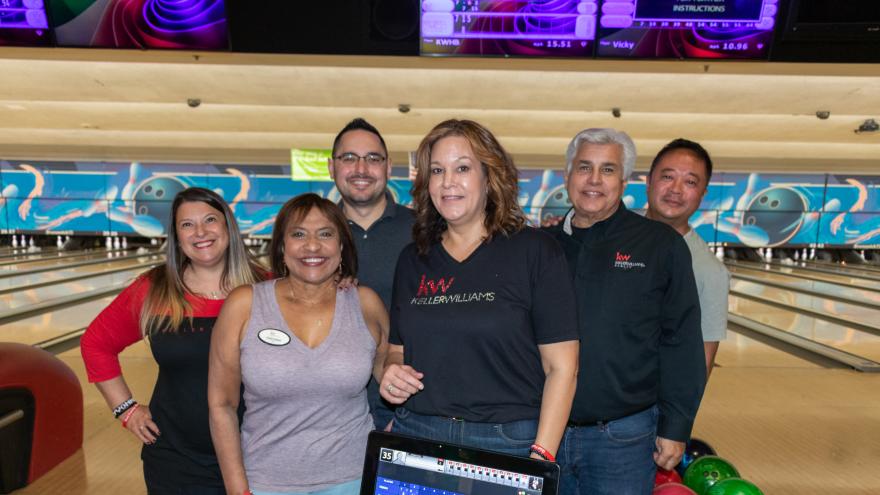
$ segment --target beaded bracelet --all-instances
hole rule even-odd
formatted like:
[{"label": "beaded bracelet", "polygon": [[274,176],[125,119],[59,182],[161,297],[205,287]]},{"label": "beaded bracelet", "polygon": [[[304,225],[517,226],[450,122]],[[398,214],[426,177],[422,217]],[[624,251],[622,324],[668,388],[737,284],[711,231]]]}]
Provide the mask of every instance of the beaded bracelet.
[{"label": "beaded bracelet", "polygon": [[131,396],[129,398],[114,408],[113,411],[114,417],[118,419],[121,415],[131,407],[137,403]]}]

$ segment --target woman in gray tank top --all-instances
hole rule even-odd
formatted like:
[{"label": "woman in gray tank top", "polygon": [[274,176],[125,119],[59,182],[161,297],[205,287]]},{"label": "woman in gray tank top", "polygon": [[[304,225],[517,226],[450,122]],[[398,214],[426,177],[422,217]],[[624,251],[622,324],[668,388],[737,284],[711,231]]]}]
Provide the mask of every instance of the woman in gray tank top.
[{"label": "woman in gray tank top", "polygon": [[[388,317],[381,299],[369,288],[338,289],[339,280],[356,275],[357,259],[355,247],[344,216],[335,204],[314,194],[304,194],[286,202],[276,218],[271,245],[272,271],[281,278],[237,289],[228,296],[216,324],[211,345],[208,394],[212,436],[228,493],[345,495],[359,493],[359,481],[368,434],[374,424],[369,413],[365,388],[372,372],[378,379],[387,344]],[[236,415],[242,383],[246,410],[240,432]]]}]

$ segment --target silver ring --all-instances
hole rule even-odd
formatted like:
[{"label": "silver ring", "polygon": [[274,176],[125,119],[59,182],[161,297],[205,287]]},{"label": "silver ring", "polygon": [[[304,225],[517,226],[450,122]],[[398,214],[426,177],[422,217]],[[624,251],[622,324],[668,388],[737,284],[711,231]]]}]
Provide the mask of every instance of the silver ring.
[{"label": "silver ring", "polygon": [[394,386],[393,385],[389,383],[386,388],[389,393],[393,393]]}]

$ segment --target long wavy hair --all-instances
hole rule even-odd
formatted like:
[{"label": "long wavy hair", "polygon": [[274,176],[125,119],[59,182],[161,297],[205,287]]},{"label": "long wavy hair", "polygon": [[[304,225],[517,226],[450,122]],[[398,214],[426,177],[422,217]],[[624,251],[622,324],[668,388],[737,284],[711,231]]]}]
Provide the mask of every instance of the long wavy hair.
[{"label": "long wavy hair", "polygon": [[436,143],[445,137],[458,136],[467,140],[480,164],[487,179],[488,190],[486,206],[485,226],[489,239],[498,234],[508,236],[522,229],[526,224],[526,217],[518,203],[518,172],[513,160],[490,131],[479,123],[469,120],[459,120],[451,119],[440,123],[431,130],[420,143],[416,155],[417,174],[411,190],[416,219],[413,229],[413,235],[420,255],[426,255],[432,245],[440,242],[442,234],[447,228],[446,222],[439,213],[431,200],[429,191],[431,152]]},{"label": "long wavy hair", "polygon": [[150,280],[150,287],[140,315],[140,330],[145,337],[157,332],[176,331],[186,317],[192,318],[192,309],[184,297],[186,293],[192,293],[183,280],[183,273],[192,261],[181,250],[176,230],[178,209],[183,203],[201,202],[223,213],[229,239],[224,268],[221,278],[221,288],[225,293],[241,285],[256,283],[263,279],[265,271],[251,258],[244,243],[234,216],[226,202],[214,192],[203,188],[192,187],[179,192],[172,202],[171,215],[166,246],[166,264],[152,269],[145,276]]},{"label": "long wavy hair", "polygon": [[288,200],[282,207],[276,217],[269,249],[271,260],[271,269],[276,277],[285,277],[289,274],[289,270],[284,261],[284,238],[289,227],[302,222],[312,209],[316,209],[330,221],[338,231],[340,243],[342,247],[340,266],[338,270],[341,278],[355,277],[358,269],[357,254],[352,234],[345,216],[341,209],[333,202],[313,193],[305,193]]}]

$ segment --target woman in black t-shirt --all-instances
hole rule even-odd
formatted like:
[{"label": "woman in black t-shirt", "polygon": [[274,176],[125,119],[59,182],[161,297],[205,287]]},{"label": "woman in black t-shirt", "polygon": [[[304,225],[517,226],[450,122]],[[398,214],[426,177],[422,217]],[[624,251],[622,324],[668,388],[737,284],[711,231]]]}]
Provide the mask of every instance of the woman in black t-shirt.
[{"label": "woman in black t-shirt", "polygon": [[413,200],[416,213],[415,242],[403,250],[398,261],[392,299],[390,346],[381,383],[381,396],[398,407],[392,427],[395,432],[526,456],[553,460],[567,421],[575,389],[578,357],[578,337],[574,293],[563,252],[551,237],[526,225],[525,216],[518,204],[518,174],[512,160],[491,133],[475,121],[448,120],[438,125],[422,140],[417,153],[418,173],[413,185]]}]

